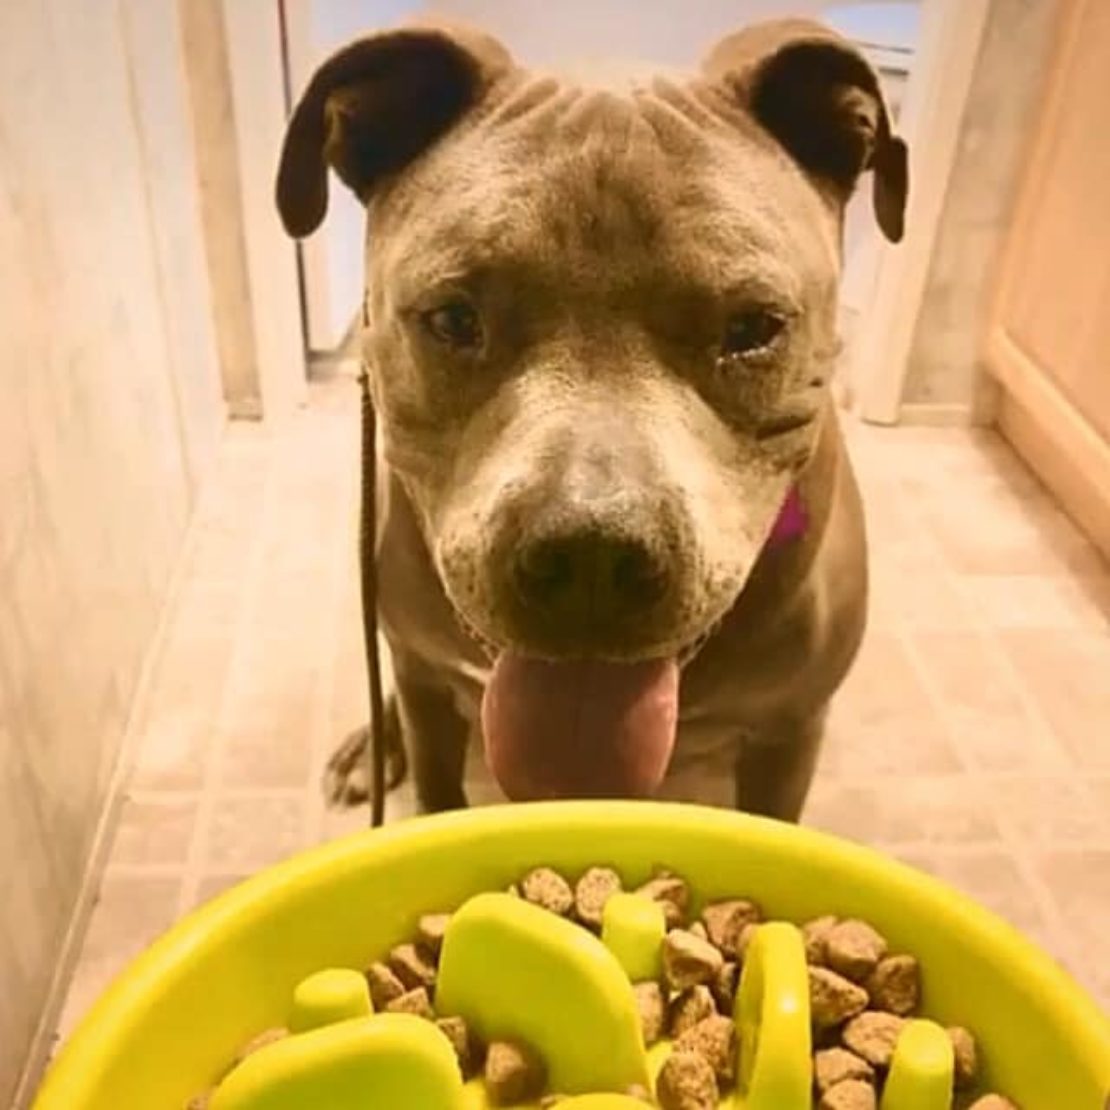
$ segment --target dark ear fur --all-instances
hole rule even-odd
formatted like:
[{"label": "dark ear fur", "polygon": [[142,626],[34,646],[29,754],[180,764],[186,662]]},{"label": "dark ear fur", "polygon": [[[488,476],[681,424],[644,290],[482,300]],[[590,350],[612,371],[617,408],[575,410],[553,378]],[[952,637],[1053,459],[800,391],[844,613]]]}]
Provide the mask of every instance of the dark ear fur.
[{"label": "dark ear fur", "polygon": [[335,54],[317,70],[292,114],[284,141],[276,183],[276,203],[285,228],[292,236],[303,237],[315,230],[326,214],[328,199],[327,170],[329,163],[347,186],[364,198],[379,180],[413,160],[478,102],[491,83],[512,65],[506,50],[489,37],[466,31],[417,27],[394,31],[356,41]]},{"label": "dark ear fur", "polygon": [[896,242],[902,238],[908,187],[908,154],[904,141],[892,134],[889,116],[875,71],[845,39],[820,24],[805,20],[780,20],[756,25],[725,39],[711,51],[703,68],[712,81],[723,85],[812,177],[833,192],[843,204],[850,196],[861,173],[870,168],[874,172],[873,205],[878,224],[889,240]]}]

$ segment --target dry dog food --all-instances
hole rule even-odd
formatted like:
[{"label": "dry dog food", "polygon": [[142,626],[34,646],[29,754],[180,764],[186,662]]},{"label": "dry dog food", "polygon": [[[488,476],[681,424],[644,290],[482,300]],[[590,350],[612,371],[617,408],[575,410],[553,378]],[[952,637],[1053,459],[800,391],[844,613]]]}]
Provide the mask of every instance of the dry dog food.
[{"label": "dry dog food", "polygon": [[[661,946],[658,977],[632,984],[646,1047],[669,1039],[670,1049],[656,1079],[654,1096],[641,1088],[626,1092],[666,1110],[714,1110],[737,1081],[738,1032],[733,1019],[734,1004],[748,945],[764,916],[757,902],[741,897],[712,902],[693,915],[694,898],[686,881],[673,873],[661,870],[635,891],[662,906],[666,927]],[[889,951],[888,940],[866,921],[823,916],[800,925],[809,971],[815,1110],[876,1110],[885,1076],[906,1021],[920,1011],[922,970],[913,954]],[[436,984],[440,954],[451,917],[446,912],[421,916],[411,942],[398,945],[367,968],[366,978],[375,1011],[413,1013],[436,1023],[456,1052],[463,1076],[484,1082],[491,1105],[510,1106],[539,1100],[544,1107],[559,1105],[560,1095],[547,1089],[547,1063],[527,1044],[501,1040],[485,1047],[462,1018],[436,1012]],[[537,906],[598,933],[607,901],[624,888],[617,871],[596,865],[573,881],[549,867],[537,867],[519,879],[509,891]],[[952,1026],[947,1031],[953,1047],[956,1104],[968,1110],[1019,1110],[1001,1094],[982,1092],[977,1044],[969,1029]],[[235,1058],[235,1063],[289,1034],[274,1028],[253,1039]],[[200,1095],[185,1110],[205,1110],[210,1096]]]},{"label": "dry dog food", "polygon": [[538,1098],[543,1092],[546,1079],[546,1071],[543,1063],[527,1046],[506,1042],[495,1042],[489,1046],[484,1073],[486,1088],[491,1102],[496,1106],[510,1106]]}]

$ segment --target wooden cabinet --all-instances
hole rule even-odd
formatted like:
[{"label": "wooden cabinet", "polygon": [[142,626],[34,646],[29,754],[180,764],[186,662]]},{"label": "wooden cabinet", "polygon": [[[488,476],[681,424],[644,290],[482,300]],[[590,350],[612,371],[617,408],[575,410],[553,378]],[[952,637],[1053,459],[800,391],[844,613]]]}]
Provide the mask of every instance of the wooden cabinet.
[{"label": "wooden cabinet", "polygon": [[1001,387],[998,426],[1105,553],[1110,554],[1110,130],[1105,119],[1110,99],[1110,2],[1106,0],[1059,0],[1058,37],[1001,261],[997,294],[987,331],[986,362]]}]

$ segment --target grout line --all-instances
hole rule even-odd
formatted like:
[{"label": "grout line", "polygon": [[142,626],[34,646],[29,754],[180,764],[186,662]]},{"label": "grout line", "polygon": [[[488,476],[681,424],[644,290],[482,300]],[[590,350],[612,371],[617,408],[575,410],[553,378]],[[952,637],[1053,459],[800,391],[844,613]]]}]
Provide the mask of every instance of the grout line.
[{"label": "grout line", "polygon": [[237,675],[249,636],[250,621],[257,600],[265,547],[266,525],[274,505],[276,491],[275,460],[276,439],[270,438],[265,453],[265,479],[262,490],[262,505],[251,542],[243,579],[243,588],[230,650],[224,664],[223,681],[211,722],[212,734],[206,760],[193,831],[183,870],[177,908],[177,918],[193,908],[201,879],[207,838],[215,807],[215,794],[222,776],[223,764],[223,731]]}]

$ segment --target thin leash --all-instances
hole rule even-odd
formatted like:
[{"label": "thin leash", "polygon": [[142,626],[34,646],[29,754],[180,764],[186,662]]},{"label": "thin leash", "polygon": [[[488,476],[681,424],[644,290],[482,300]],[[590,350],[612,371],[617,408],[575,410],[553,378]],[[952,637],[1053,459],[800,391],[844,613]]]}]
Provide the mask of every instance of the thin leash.
[{"label": "thin leash", "polygon": [[[378,581],[376,558],[376,418],[371,391],[368,363],[364,354],[360,361],[359,381],[361,397],[361,477],[359,555],[363,628],[369,692],[370,718],[368,729],[371,782],[370,786],[371,826],[378,827],[384,823],[385,795],[385,718],[379,638]],[[365,301],[362,307],[362,326],[364,332],[369,324]]]}]

